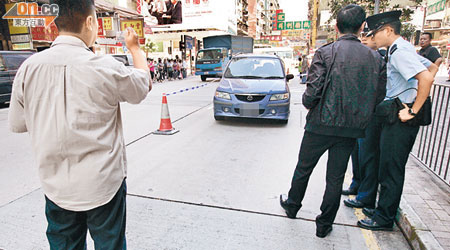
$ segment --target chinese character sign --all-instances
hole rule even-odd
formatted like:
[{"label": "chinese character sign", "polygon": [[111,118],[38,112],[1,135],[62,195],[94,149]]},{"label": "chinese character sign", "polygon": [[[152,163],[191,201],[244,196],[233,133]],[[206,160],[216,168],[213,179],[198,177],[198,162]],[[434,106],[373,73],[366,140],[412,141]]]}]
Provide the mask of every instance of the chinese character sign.
[{"label": "chinese character sign", "polygon": [[112,22],[112,18],[110,17],[106,17],[108,18],[102,18],[103,20],[103,28],[105,31],[112,30],[113,30]]},{"label": "chinese character sign", "polygon": [[144,37],[143,26],[143,21],[141,20],[125,20],[121,21],[121,30],[123,31],[127,29],[129,27],[133,28],[136,32],[140,38],[142,38]]},{"label": "chinese character sign", "polygon": [[303,21],[303,29],[311,29],[311,22],[309,21]]},{"label": "chinese character sign", "polygon": [[103,36],[104,34],[103,22],[102,18],[98,18],[98,36]]},{"label": "chinese character sign", "polygon": [[293,30],[294,26],[293,27],[293,22],[286,22],[285,27],[287,30]]}]

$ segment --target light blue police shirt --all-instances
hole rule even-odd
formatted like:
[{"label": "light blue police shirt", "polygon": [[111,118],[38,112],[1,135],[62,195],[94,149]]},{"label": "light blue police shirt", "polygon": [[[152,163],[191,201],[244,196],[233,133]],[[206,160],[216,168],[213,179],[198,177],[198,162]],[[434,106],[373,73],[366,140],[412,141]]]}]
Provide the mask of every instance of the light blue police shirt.
[{"label": "light blue police shirt", "polygon": [[[387,66],[387,91],[385,100],[393,98],[398,95],[399,99],[404,103],[413,103],[417,95],[417,91],[413,89],[404,91],[409,88],[418,88],[418,80],[413,77],[425,70],[433,63],[431,61],[417,54],[412,44],[400,37],[392,44],[388,52],[389,58]],[[394,43],[398,48],[391,54]]]}]

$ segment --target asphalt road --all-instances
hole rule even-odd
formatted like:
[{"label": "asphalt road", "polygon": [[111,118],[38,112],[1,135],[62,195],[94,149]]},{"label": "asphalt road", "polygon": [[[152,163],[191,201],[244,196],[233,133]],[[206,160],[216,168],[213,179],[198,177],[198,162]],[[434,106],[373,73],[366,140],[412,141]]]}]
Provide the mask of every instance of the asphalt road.
[{"label": "asphalt road", "polygon": [[[320,213],[319,209],[325,186],[326,154],[322,157],[311,178],[303,206],[296,220],[287,219],[278,202],[278,194],[287,192],[294,169],[303,132],[306,111],[301,104],[301,95],[305,88],[297,78],[290,83],[292,98],[290,119],[288,125],[250,120],[236,120],[216,122],[213,117],[212,100],[217,82],[209,81],[206,86],[167,97],[173,126],[181,131],[171,137],[152,134],[159,126],[162,94],[203,85],[199,78],[193,77],[184,80],[156,84],[147,99],[138,105],[121,104],[124,123],[124,132],[127,144],[128,168],[127,240],[129,249],[356,249],[410,249],[398,227],[392,232],[372,232],[355,227],[358,218],[362,217],[361,211],[341,206],[332,233],[325,239],[316,238],[314,218]],[[7,116],[8,108],[4,107],[0,112],[0,203],[0,249],[48,249],[45,233],[44,199],[33,160],[28,134],[11,134],[7,128]],[[89,239],[89,249],[94,249]],[[345,182],[350,183],[350,175]]]}]

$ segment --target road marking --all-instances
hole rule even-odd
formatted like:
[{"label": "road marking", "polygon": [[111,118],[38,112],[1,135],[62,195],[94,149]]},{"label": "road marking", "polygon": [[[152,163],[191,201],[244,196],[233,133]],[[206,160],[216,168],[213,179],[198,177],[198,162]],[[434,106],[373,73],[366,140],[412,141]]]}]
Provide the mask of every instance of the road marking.
[{"label": "road marking", "polygon": [[[168,202],[182,204],[186,205],[203,207],[219,209],[232,211],[239,212],[262,215],[271,216],[275,217],[288,218],[286,215],[283,215],[271,213],[255,211],[243,209],[234,208],[230,207],[226,207],[215,205],[211,205],[202,203],[198,203],[185,201],[175,200],[163,198],[155,197],[144,195],[129,193],[127,193],[128,196],[132,196],[134,197],[147,199]],[[350,227],[357,227],[356,225],[343,223],[332,223],[335,225]],[[294,218],[297,220],[301,220],[311,222],[315,222],[315,219],[311,219],[299,217]],[[293,219],[288,219],[291,220]]]},{"label": "road marking", "polygon": [[[373,231],[361,228],[360,229],[365,240],[366,246],[371,250],[381,250],[381,249],[374,235]],[[366,218],[366,216],[362,213],[362,209],[356,208],[352,208],[354,209],[354,213],[357,218],[358,221]],[[350,185],[352,177],[348,174],[346,174],[345,177],[345,183],[349,185]],[[350,195],[349,198],[354,199],[355,199],[355,195]]]},{"label": "road marking", "polygon": [[[188,113],[188,114],[181,117],[173,121],[172,123],[176,123],[176,122],[181,120],[203,109],[211,105],[212,103],[207,104],[209,105],[203,106],[197,109],[192,112]],[[150,132],[150,133],[144,135],[139,138],[136,139],[132,141],[125,145],[126,147],[139,141],[149,136],[150,135],[154,134],[154,132]]]}]

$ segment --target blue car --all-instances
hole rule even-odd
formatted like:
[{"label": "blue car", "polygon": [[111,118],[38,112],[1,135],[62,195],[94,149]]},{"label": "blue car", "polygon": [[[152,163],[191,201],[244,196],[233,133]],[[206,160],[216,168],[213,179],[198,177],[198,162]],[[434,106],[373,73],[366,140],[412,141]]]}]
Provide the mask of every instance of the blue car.
[{"label": "blue car", "polygon": [[291,74],[285,75],[284,65],[282,61],[279,57],[270,55],[263,55],[243,54],[232,58],[229,62],[214,96],[214,118],[217,120],[222,120],[226,117],[238,117],[253,118],[274,119],[279,120],[283,123],[287,123],[289,118],[290,110],[290,91],[287,82],[295,77]]}]

